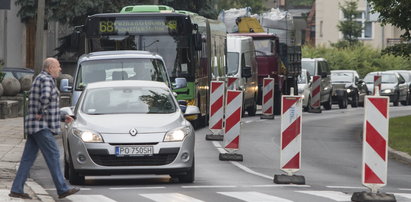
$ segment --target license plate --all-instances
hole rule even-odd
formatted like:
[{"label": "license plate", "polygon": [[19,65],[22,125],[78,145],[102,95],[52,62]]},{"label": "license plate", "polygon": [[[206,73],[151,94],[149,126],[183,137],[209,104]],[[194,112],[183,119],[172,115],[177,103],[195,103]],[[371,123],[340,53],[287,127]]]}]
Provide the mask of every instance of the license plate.
[{"label": "license plate", "polygon": [[115,147],[115,154],[118,156],[148,156],[153,155],[153,146],[123,146],[121,147]]}]

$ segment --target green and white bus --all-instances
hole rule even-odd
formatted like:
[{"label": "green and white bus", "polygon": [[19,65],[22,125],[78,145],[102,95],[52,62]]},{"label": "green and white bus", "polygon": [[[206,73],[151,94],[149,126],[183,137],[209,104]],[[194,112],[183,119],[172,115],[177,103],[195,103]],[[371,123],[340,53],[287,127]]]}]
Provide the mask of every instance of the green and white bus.
[{"label": "green and white bus", "polygon": [[85,33],[85,53],[98,51],[113,50],[144,50],[156,53],[162,56],[165,62],[171,82],[174,83],[176,78],[186,78],[187,83],[187,87],[173,90],[177,93],[177,100],[186,100],[188,105],[197,105],[202,113],[197,122],[203,125],[207,125],[209,106],[209,89],[210,81],[215,80],[221,80],[225,79],[226,71],[226,26],[220,21],[208,19],[190,12],[182,11],[175,11],[172,7],[157,5],[140,5],[138,6],[127,6],[122,9],[120,13],[105,13],[89,16],[83,29]]}]

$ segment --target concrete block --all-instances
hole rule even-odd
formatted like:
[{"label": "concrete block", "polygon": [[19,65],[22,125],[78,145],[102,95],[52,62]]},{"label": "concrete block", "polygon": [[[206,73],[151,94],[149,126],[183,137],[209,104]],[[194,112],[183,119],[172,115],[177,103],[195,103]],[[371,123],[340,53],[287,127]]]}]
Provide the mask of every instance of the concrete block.
[{"label": "concrete block", "polygon": [[305,177],[303,176],[295,175],[289,176],[291,175],[287,175],[281,174],[283,175],[274,175],[274,183],[279,184],[295,184],[304,185],[305,183]]},{"label": "concrete block", "polygon": [[223,141],[224,138],[223,135],[218,135],[220,134],[214,135],[216,134],[206,134],[206,138],[204,139],[211,141]]},{"label": "concrete block", "polygon": [[230,153],[220,153],[219,156],[219,160],[224,161],[243,161],[243,156],[242,154]]},{"label": "concrete block", "polygon": [[364,192],[357,192],[353,193],[351,200],[355,202],[396,202],[396,199],[394,195],[393,194],[379,193],[374,193],[368,192],[362,191]]}]

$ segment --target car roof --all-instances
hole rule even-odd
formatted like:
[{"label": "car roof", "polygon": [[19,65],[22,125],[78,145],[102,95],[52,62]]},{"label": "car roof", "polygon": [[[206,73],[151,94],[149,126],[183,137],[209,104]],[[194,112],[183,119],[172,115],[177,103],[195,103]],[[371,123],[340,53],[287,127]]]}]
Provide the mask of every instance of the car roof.
[{"label": "car roof", "polygon": [[29,68],[21,67],[3,67],[2,71],[3,70],[7,70],[11,71],[13,70],[22,71],[33,72],[34,74],[34,70]]},{"label": "car roof", "polygon": [[168,86],[163,82],[154,81],[140,80],[117,80],[113,81],[109,81],[95,82],[87,84],[87,89],[105,88],[116,87],[149,87],[164,88],[168,88]]},{"label": "car roof", "polygon": [[315,60],[327,61],[323,58],[301,58],[302,61],[317,61]]},{"label": "car roof", "polygon": [[94,60],[111,59],[115,59],[134,58],[140,58],[157,59],[161,59],[162,61],[162,57],[158,54],[147,51],[131,50],[127,50],[121,51],[123,50],[120,50],[116,51],[103,51],[93,52],[86,54],[82,55],[79,59],[79,63],[83,62],[84,61]]},{"label": "car roof", "polygon": [[354,70],[331,70],[331,72],[353,72],[353,73],[358,71]]}]

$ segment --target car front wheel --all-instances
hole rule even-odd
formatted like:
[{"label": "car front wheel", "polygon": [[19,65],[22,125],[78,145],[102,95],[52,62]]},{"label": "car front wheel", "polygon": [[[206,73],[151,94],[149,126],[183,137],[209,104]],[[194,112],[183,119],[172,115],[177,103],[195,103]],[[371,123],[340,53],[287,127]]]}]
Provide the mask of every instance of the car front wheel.
[{"label": "car front wheel", "polygon": [[190,167],[190,170],[184,175],[171,175],[172,178],[178,178],[179,182],[182,183],[193,183],[195,178],[195,162],[193,158],[191,169]]}]

